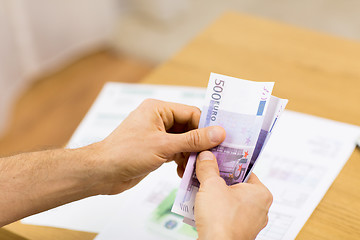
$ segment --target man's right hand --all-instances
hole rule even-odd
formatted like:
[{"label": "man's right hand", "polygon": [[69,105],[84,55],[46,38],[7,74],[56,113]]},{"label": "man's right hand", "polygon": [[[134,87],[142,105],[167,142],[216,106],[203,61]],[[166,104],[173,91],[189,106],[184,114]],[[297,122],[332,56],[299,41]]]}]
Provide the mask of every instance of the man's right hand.
[{"label": "man's right hand", "polygon": [[254,239],[257,235],[266,225],[268,221],[268,212],[272,202],[272,195],[269,191],[259,180],[254,173],[251,175],[247,183],[242,183],[230,186],[227,186],[225,182],[219,175],[219,170],[215,156],[209,150],[199,153],[196,164],[196,174],[200,184],[200,189],[196,196],[195,205],[195,216],[196,224],[199,236],[199,239]]}]

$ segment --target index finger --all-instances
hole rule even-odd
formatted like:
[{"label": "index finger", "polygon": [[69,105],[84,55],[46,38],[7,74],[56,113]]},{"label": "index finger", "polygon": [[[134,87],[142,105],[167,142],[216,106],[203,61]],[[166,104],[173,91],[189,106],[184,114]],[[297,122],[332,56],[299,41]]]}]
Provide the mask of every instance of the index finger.
[{"label": "index finger", "polygon": [[153,99],[145,99],[137,109],[139,111],[144,113],[144,112],[148,113],[151,118],[156,118],[155,121],[160,119],[163,126],[166,131],[173,127],[175,125],[187,125],[190,130],[198,128],[201,113],[200,109],[196,107],[177,103],[169,102]]},{"label": "index finger", "polygon": [[262,183],[256,175],[255,173],[251,173],[251,174],[247,182],[247,183],[252,184],[259,184],[263,185]]},{"label": "index finger", "polygon": [[200,109],[194,106],[191,106],[177,103],[167,102],[163,102],[162,107],[163,114],[161,116],[164,122],[165,128],[167,130],[171,128],[175,124],[180,124],[182,125],[187,124],[191,129],[195,129],[198,128],[201,113]]},{"label": "index finger", "polygon": [[266,196],[265,200],[266,200],[267,205],[266,205],[268,209],[269,209],[273,201],[273,197],[271,193],[268,188],[264,185],[254,173],[251,173],[251,174],[248,181],[249,184],[255,184],[261,186],[263,190],[263,192],[262,196]]}]

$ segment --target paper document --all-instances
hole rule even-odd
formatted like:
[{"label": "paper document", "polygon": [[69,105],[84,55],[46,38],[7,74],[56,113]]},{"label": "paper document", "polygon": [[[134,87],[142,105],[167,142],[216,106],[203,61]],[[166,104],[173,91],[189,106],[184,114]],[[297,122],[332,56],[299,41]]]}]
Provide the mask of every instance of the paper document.
[{"label": "paper document", "polygon": [[[116,83],[107,83],[102,90],[91,108],[69,141],[68,148],[75,148],[84,146],[102,140],[112,132],[126,117],[131,111],[138,107],[144,99],[151,98],[174,102],[179,102],[200,107],[202,106],[205,93],[203,88],[187,87],[175,87],[155,85],[147,85]],[[64,205],[48,211],[31,216],[22,220],[23,223],[47,226],[51,226],[76,230],[94,232],[99,232],[118,209],[129,199],[127,196],[133,190],[129,190],[121,194],[113,196],[95,196]]]},{"label": "paper document", "polygon": [[[360,136],[360,128],[355,126],[286,110],[282,115],[276,130],[258,160],[254,170],[260,179],[270,190],[274,197],[274,203],[270,209],[268,226],[260,233],[257,239],[282,240],[294,239],[333,181],[353,151],[357,137]],[[59,227],[94,232],[100,232],[97,239],[132,239],[126,236],[145,236],[134,239],[196,239],[189,229],[185,230],[185,237],[180,228],[173,227],[178,219],[169,212],[168,207],[174,192],[180,181],[178,177],[173,163],[165,165],[153,173],[134,188],[119,195],[113,196],[97,196],[72,203],[23,219],[25,223]],[[205,97],[205,89],[201,88],[174,87],[166,86],[113,83],[108,83],[104,87],[96,101],[74,134],[69,143],[69,147],[80,147],[103,139],[134,109],[146,98],[156,98],[169,101],[184,103],[201,107]],[[161,192],[158,199],[149,202],[152,191],[156,193]],[[159,187],[150,189],[150,185]],[[171,231],[174,237],[169,237]]]},{"label": "paper document", "polygon": [[117,212],[108,225],[94,240],[140,239],[153,240],[167,240],[171,239],[192,240],[198,237],[196,229],[188,224],[182,223],[184,218],[170,211],[173,205],[178,187],[180,183],[180,178],[176,176],[176,164],[170,163],[164,165],[153,174],[145,179],[141,182],[142,186],[141,190],[133,191],[132,198],[121,210]]},{"label": "paper document", "polygon": [[281,118],[276,130],[273,134],[260,159],[254,170],[258,177],[269,189],[273,193],[274,201],[269,213],[269,222],[266,228],[258,235],[257,239],[266,240],[280,240],[294,239],[322,198],[354,150],[356,136],[360,134],[360,127],[355,126],[312,116],[289,111],[285,111]]}]

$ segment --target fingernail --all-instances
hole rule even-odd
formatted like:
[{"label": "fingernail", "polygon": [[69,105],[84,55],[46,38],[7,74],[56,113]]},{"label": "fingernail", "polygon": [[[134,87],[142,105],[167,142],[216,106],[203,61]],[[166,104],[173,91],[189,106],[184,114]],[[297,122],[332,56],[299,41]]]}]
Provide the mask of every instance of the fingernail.
[{"label": "fingernail", "polygon": [[211,141],[215,143],[220,143],[220,142],[223,138],[223,136],[224,132],[222,128],[218,127],[213,127],[208,130],[208,134],[210,141]]},{"label": "fingernail", "polygon": [[212,160],[214,159],[214,155],[209,151],[205,151],[201,152],[198,156],[198,160],[200,161],[207,160]]}]

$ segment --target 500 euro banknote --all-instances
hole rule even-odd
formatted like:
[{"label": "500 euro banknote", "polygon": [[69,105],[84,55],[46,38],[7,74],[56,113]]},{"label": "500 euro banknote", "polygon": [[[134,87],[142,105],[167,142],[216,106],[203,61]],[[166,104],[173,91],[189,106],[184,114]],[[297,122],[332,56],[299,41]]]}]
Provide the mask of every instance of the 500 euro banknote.
[{"label": "500 euro banknote", "polygon": [[[223,143],[211,150],[216,157],[219,167],[220,176],[225,180],[228,185],[231,185],[245,181],[255,164],[256,160],[268,139],[277,119],[288,101],[271,96],[274,82],[254,82],[235,78],[213,73],[211,73],[206,94],[205,105],[202,110],[202,114],[200,119],[199,128],[216,125],[221,126],[226,130],[226,137]],[[192,153],[189,158],[172,210],[172,211],[185,217],[187,222],[194,220],[194,209],[195,197],[199,187],[199,183],[196,177],[195,168],[197,153]],[[268,115],[266,114],[270,105],[271,108]]]}]

